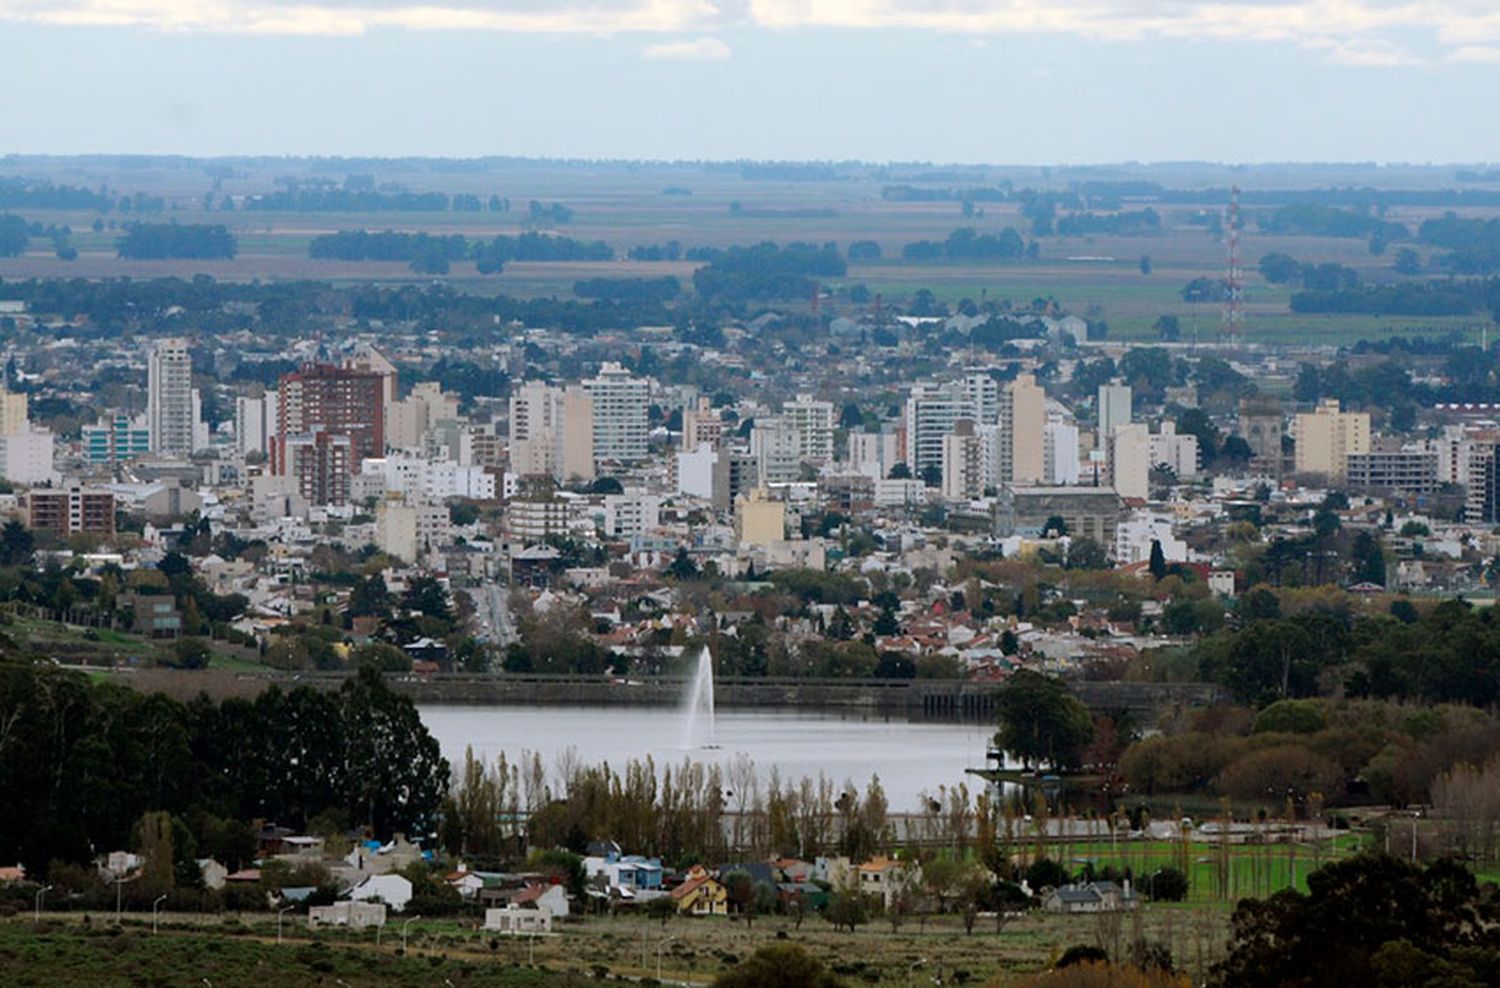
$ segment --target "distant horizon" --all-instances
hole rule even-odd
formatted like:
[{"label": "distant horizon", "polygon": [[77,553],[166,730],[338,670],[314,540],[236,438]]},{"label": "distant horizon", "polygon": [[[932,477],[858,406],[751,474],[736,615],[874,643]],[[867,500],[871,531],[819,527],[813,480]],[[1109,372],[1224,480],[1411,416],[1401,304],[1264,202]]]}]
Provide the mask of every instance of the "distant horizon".
[{"label": "distant horizon", "polygon": [[0,153],[0,163],[31,159],[184,159],[196,161],[236,160],[257,161],[414,162],[505,162],[551,164],[597,164],[683,166],[762,164],[861,167],[910,167],[980,169],[1152,169],[1182,167],[1222,168],[1226,170],[1286,168],[1407,169],[1491,168],[1500,170],[1500,159],[1444,160],[1275,159],[1245,160],[1177,158],[1032,161],[1010,160],[885,159],[850,157],[633,157],[621,155],[556,155],[513,153],[439,154],[428,153],[248,152],[203,153],[171,150],[151,151],[89,151],[11,150]]}]

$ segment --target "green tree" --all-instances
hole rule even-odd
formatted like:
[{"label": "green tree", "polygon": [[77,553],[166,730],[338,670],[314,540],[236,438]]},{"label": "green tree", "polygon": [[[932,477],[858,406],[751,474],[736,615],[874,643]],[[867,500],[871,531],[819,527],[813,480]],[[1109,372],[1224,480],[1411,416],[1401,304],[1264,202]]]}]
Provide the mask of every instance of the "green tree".
[{"label": "green tree", "polygon": [[1088,710],[1059,680],[1024,669],[1012,675],[996,695],[1000,729],[996,735],[996,744],[1004,751],[1021,759],[1025,766],[1047,765],[1063,771],[1075,768],[1081,763],[1084,751],[1093,737],[1093,722]]},{"label": "green tree", "polygon": [[868,922],[868,910],[863,897],[857,888],[841,888],[833,892],[824,911],[825,918],[838,929],[846,929],[852,934],[857,927]]},{"label": "green tree", "polygon": [[1235,909],[1232,919],[1233,936],[1228,957],[1212,969],[1210,983],[1221,988],[1246,988],[1275,985],[1321,988],[1338,986],[1489,985],[1500,966],[1500,904],[1480,890],[1473,873],[1457,861],[1445,860],[1423,867],[1388,856],[1368,853],[1324,866],[1307,877],[1308,893],[1287,889],[1264,900],[1246,899]]},{"label": "green tree", "polygon": [[1153,539],[1151,543],[1148,568],[1154,580],[1159,581],[1165,577],[1167,572],[1167,566],[1163,550],[1159,540]]},{"label": "green tree", "polygon": [[34,539],[32,533],[19,521],[14,520],[6,522],[0,530],[0,565],[9,566],[29,566],[34,552]]}]

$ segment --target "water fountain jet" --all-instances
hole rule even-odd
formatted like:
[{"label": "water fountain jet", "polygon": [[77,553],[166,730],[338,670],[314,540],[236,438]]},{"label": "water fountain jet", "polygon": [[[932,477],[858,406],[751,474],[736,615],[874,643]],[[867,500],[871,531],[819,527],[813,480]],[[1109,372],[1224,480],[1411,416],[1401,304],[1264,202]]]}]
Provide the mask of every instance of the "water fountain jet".
[{"label": "water fountain jet", "polygon": [[705,748],[710,749],[715,748],[715,711],[713,661],[709,649],[705,646],[699,650],[697,665],[684,698],[684,722],[683,745],[685,749]]}]

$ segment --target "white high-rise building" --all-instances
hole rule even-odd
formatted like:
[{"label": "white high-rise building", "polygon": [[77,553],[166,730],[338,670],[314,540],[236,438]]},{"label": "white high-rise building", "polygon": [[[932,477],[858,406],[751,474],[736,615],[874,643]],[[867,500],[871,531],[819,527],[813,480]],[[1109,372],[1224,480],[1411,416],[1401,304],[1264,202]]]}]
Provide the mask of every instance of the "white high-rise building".
[{"label": "white high-rise building", "polygon": [[648,533],[659,526],[660,498],[653,495],[635,493],[633,494],[606,495],[604,506],[605,510],[604,527],[605,536],[613,538],[625,538]]},{"label": "white high-rise building", "polygon": [[1045,483],[1050,486],[1070,486],[1079,483],[1079,431],[1076,424],[1058,419],[1048,421],[1045,429],[1046,444],[1045,453]]},{"label": "white high-rise building", "polygon": [[782,417],[757,421],[751,430],[750,439],[750,452],[757,459],[759,468],[758,482],[763,485],[769,483],[783,483],[797,480],[800,475],[801,463],[801,437],[794,423]]},{"label": "white high-rise building", "polygon": [[787,422],[796,433],[801,458],[820,464],[832,461],[834,452],[835,412],[832,402],[813,399],[810,395],[799,395],[795,401],[784,403],[781,418]]},{"label": "white high-rise building", "polygon": [[1196,435],[1177,433],[1173,421],[1163,421],[1160,426],[1160,432],[1150,437],[1150,462],[1152,467],[1164,467],[1171,470],[1179,480],[1189,480],[1197,476],[1200,451]]},{"label": "white high-rise building", "polygon": [[1001,389],[998,381],[987,372],[974,372],[966,375],[963,382],[963,389],[973,410],[976,424],[981,426],[998,424],[1000,416],[1001,402]]},{"label": "white high-rise building", "polygon": [[633,377],[620,363],[604,363],[596,377],[580,383],[584,391],[592,398],[593,434],[593,454],[596,465],[604,461],[635,463],[645,459],[648,450],[650,385],[647,380]]},{"label": "white high-rise building", "polygon": [[892,467],[902,459],[897,434],[893,432],[869,433],[857,429],[849,432],[847,442],[847,458],[850,466],[854,472],[879,480],[887,477]]},{"label": "white high-rise building", "polygon": [[955,431],[944,437],[942,443],[942,493],[945,500],[956,501],[969,500],[982,496],[985,485],[985,469],[984,438],[976,432],[975,422],[964,418],[955,423]]},{"label": "white high-rise building", "polygon": [[929,467],[941,468],[943,438],[953,432],[955,423],[960,419],[974,419],[976,414],[973,405],[961,384],[955,383],[938,387],[919,385],[913,388],[905,409],[906,444],[903,457],[913,476],[918,477]]},{"label": "white high-rise building", "polygon": [[22,429],[0,436],[0,477],[13,484],[29,486],[48,486],[58,484],[61,478],[54,466],[55,442],[52,430],[35,426],[23,425]]},{"label": "white high-rise building", "polygon": [[1130,385],[1117,382],[1100,385],[1097,398],[1098,424],[1097,438],[1099,446],[1103,448],[1114,427],[1131,423],[1133,394]]},{"label": "white high-rise building", "polygon": [[278,434],[278,398],[275,391],[269,391],[259,398],[240,397],[236,399],[236,440],[240,454],[256,452],[269,456],[275,438]]},{"label": "white high-rise building", "polygon": [[187,341],[179,338],[160,340],[152,347],[148,360],[148,424],[152,452],[184,457],[193,452],[198,418],[192,379],[191,357]]}]

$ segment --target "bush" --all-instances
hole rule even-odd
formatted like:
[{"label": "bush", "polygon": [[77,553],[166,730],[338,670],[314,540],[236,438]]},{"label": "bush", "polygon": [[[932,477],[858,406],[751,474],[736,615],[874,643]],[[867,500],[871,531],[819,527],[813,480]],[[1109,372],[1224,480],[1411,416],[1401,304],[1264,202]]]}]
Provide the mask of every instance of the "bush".
[{"label": "bush", "polygon": [[1189,890],[1189,882],[1187,877],[1181,870],[1171,867],[1164,867],[1147,876],[1143,884],[1152,902],[1179,902],[1185,899]]}]

